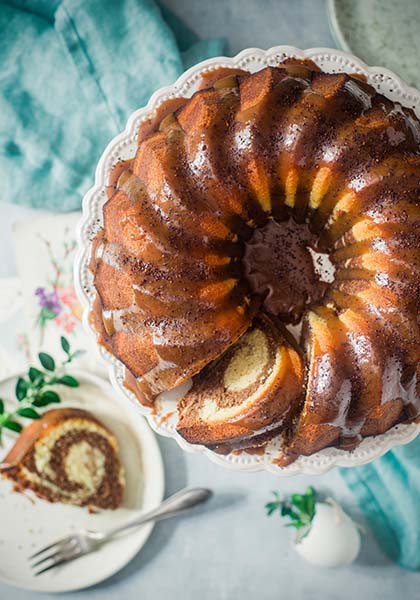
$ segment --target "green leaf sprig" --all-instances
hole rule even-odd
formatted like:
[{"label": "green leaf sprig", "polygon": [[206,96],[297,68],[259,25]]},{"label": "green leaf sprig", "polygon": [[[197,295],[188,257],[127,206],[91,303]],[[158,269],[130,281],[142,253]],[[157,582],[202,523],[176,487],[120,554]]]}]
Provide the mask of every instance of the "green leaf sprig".
[{"label": "green leaf sprig", "polygon": [[21,417],[29,419],[39,419],[42,415],[35,409],[61,402],[61,397],[52,387],[56,385],[62,385],[74,388],[80,385],[78,380],[72,375],[65,373],[66,366],[83,353],[82,349],[71,352],[70,342],[65,337],[61,336],[61,347],[66,357],[58,366],[51,355],[44,352],[37,354],[43,370],[30,365],[26,375],[17,379],[15,389],[15,395],[19,404],[17,408],[12,411],[6,411],[4,400],[0,398],[0,441],[3,427],[19,433],[22,429],[22,425],[15,417]]},{"label": "green leaf sprig", "polygon": [[308,531],[315,514],[316,494],[314,488],[308,487],[304,494],[293,494],[288,498],[282,500],[277,492],[273,492],[274,500],[265,505],[268,517],[279,510],[281,516],[290,518],[290,522],[285,525],[287,527],[292,527],[298,530],[304,528]]}]

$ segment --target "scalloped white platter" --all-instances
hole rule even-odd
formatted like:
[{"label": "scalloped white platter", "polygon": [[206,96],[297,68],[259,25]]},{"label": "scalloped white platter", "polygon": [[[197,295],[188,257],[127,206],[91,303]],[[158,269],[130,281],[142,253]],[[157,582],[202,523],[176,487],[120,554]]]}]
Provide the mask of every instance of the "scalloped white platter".
[{"label": "scalloped white platter", "polygon": [[[266,51],[254,48],[246,49],[233,58],[221,57],[206,60],[188,70],[172,85],[159,89],[151,98],[147,106],[136,111],[129,118],[125,130],[111,141],[105,150],[97,166],[94,186],[87,192],[83,200],[83,214],[77,229],[78,249],[74,271],[77,294],[84,308],[84,325],[89,334],[96,337],[90,326],[88,317],[96,295],[89,266],[91,241],[102,225],[102,209],[106,199],[105,190],[111,167],[120,160],[131,158],[135,154],[137,132],[140,124],[167,99],[179,97],[189,97],[197,90],[202,73],[221,67],[238,67],[254,72],[266,66],[274,66],[289,56],[310,58],[326,72],[343,72],[364,74],[371,85],[391,99],[413,109],[420,117],[420,93],[407,85],[393,73],[381,67],[370,67],[351,54],[337,50],[318,48],[303,50],[288,46],[277,46]],[[420,424],[398,424],[383,435],[367,438],[352,452],[329,447],[309,457],[300,457],[291,465],[281,468],[273,463],[281,444],[281,437],[272,441],[266,448],[264,454],[231,453],[227,455],[220,455],[200,445],[191,445],[176,433],[176,401],[188,390],[188,383],[162,395],[157,402],[155,411],[140,405],[134,395],[123,386],[125,368],[122,363],[103,348],[99,347],[100,354],[108,364],[110,380],[120,394],[122,403],[133,402],[139,413],[145,415],[153,429],[159,434],[175,439],[181,448],[188,452],[202,453],[214,462],[231,469],[246,471],[266,470],[279,475],[310,474],[321,474],[336,466],[351,467],[365,464],[381,456],[394,446],[407,443],[416,437],[420,430]]]},{"label": "scalloped white platter", "polygon": [[[35,496],[30,492],[23,494],[15,492],[10,481],[0,477],[0,501],[3,517],[0,532],[0,581],[16,587],[44,593],[73,591],[91,586],[111,576],[124,567],[139,551],[146,542],[153,528],[153,523],[145,524],[127,535],[115,539],[93,553],[36,577],[31,570],[28,557],[41,548],[78,530],[85,529],[104,531],[128,522],[141,512],[154,508],[161,502],[164,492],[164,469],[159,447],[156,438],[144,419],[135,414],[132,406],[122,412],[118,395],[108,382],[101,378],[72,369],[81,382],[80,388],[64,388],[60,392],[66,405],[83,408],[92,412],[110,428],[119,440],[121,460],[125,470],[126,484],[122,506],[114,511],[108,510],[92,514],[85,508],[56,503],[52,504]],[[0,383],[0,397],[13,398],[16,377],[10,377]],[[3,458],[16,439],[16,435],[3,431],[4,440],[0,448]]]}]

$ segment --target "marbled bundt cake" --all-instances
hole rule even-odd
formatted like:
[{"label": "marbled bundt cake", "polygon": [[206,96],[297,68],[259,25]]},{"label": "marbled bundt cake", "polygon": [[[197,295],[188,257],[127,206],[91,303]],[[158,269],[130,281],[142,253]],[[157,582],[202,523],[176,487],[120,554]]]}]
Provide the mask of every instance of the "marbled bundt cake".
[{"label": "marbled bundt cake", "polygon": [[[134,377],[140,400],[150,403],[161,392],[197,375],[192,392],[181,404],[180,432],[193,442],[213,444],[237,435],[226,421],[226,433],[203,426],[201,438],[192,427],[207,391],[232,398],[232,392],[222,386],[221,369],[252,336],[254,328],[240,340],[258,315],[273,314],[285,324],[303,322],[301,367],[291,369],[292,384],[278,385],[278,396],[261,399],[261,413],[255,421],[256,432],[272,406],[290,404],[293,419],[284,418],[285,441],[282,463],[331,445],[350,448],[364,436],[380,434],[397,422],[417,417],[420,411],[418,373],[420,358],[419,306],[420,302],[420,123],[413,112],[379,94],[359,76],[323,72],[311,61],[290,60],[252,74],[232,68],[206,73],[201,88],[189,99],[168,100],[140,129],[136,156],[113,170],[104,211],[104,225],[93,244],[91,265],[98,297],[92,318],[101,343],[124,363]],[[327,254],[335,270],[333,281],[322,281],[313,262],[317,255]],[[302,371],[304,375],[299,402],[295,393]]]},{"label": "marbled bundt cake", "polygon": [[103,424],[87,411],[74,408],[64,408],[47,411],[43,416],[26,427],[4,461],[9,467],[3,470],[3,474],[14,482],[17,491],[30,489],[37,495],[45,500],[88,507],[92,509],[116,509],[121,505],[125,485],[123,469],[118,454],[118,443],[115,437]]}]

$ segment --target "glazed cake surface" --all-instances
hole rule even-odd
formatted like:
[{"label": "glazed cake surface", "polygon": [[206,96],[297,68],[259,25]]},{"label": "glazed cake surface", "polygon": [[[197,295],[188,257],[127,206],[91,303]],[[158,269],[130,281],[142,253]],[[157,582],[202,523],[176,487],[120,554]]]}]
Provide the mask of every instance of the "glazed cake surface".
[{"label": "glazed cake surface", "polygon": [[40,419],[35,421],[24,430],[15,444],[6,457],[4,462],[12,466],[2,473],[14,482],[17,491],[30,489],[37,495],[45,500],[88,507],[92,509],[117,509],[121,504],[125,485],[123,468],[120,462],[118,443],[114,435],[97,419],[87,411],[74,408],[63,408],[47,411]]},{"label": "glazed cake surface", "polygon": [[[286,323],[305,322],[300,342],[304,379],[299,413],[285,433],[284,464],[300,454],[310,454],[328,445],[351,448],[364,436],[380,434],[397,422],[418,417],[420,345],[419,319],[420,287],[419,123],[413,112],[382,96],[357,76],[323,73],[312,62],[290,59],[277,67],[268,67],[254,74],[236,69],[223,69],[205,75],[201,90],[188,99],[169,100],[139,131],[137,156],[114,170],[104,211],[104,227],[93,244],[91,265],[98,294],[92,317],[100,342],[124,363],[135,379],[140,400],[151,403],[158,394],[196,375],[225,352],[248,330],[257,314],[272,313]],[[334,281],[326,284],[313,272],[312,251],[328,254],[335,270]]]}]

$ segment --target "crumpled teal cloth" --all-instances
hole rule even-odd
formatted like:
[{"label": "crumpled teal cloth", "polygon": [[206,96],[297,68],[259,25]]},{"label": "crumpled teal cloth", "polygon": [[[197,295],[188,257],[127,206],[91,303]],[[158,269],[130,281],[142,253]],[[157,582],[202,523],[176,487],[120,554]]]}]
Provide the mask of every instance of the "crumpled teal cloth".
[{"label": "crumpled teal cloth", "polygon": [[352,492],[354,493],[363,512],[370,524],[382,548],[389,556],[403,567],[415,570],[420,569],[420,436],[408,445],[398,447],[389,452],[381,458],[368,465],[356,468],[346,469],[340,469],[341,474]]},{"label": "crumpled teal cloth", "polygon": [[155,90],[174,81],[186,68],[201,60],[226,53],[224,40],[198,41],[194,34],[165,9],[161,9],[151,0],[11,0],[0,4],[0,200],[54,210],[67,211],[79,208],[83,194],[92,185],[96,163],[111,138],[124,129],[128,117],[136,109],[144,105]]}]

